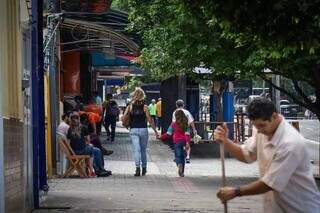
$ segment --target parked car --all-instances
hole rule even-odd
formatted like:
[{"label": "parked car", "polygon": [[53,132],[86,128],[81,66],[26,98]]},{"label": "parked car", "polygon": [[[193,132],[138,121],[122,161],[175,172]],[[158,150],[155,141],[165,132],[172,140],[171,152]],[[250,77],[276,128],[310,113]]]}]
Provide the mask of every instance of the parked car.
[{"label": "parked car", "polygon": [[299,112],[301,107],[299,105],[295,104],[291,104],[289,100],[280,100],[280,112],[284,117],[289,118],[297,118],[298,112]]},{"label": "parked car", "polygon": [[248,102],[248,99],[246,98],[242,99],[241,97],[241,99],[237,99],[235,105],[234,104],[235,113],[238,114],[246,114],[246,110]]},{"label": "parked car", "polygon": [[248,103],[252,102],[254,99],[261,98],[261,96],[259,95],[250,95],[248,99]]},{"label": "parked car", "polygon": [[280,101],[280,106],[285,105],[290,105],[290,101],[285,99],[281,100]]}]

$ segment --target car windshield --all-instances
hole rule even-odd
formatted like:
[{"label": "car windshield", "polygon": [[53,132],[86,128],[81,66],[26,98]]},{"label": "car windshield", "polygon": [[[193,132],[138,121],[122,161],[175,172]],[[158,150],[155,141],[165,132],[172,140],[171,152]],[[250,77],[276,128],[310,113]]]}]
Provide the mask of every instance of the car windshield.
[{"label": "car windshield", "polygon": [[289,105],[291,103],[287,100],[280,100],[280,105]]},{"label": "car windshield", "polygon": [[247,103],[247,99],[238,99],[236,103],[236,104],[241,105],[246,105]]}]

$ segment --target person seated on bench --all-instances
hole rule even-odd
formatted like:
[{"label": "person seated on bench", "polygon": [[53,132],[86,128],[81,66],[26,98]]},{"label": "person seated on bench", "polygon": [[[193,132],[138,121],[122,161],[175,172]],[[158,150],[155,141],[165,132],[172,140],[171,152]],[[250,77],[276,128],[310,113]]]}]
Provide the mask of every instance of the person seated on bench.
[{"label": "person seated on bench", "polygon": [[[102,165],[101,158],[102,160],[102,155],[101,150],[97,148],[92,146],[89,142],[87,135],[86,135],[81,132],[80,125],[80,120],[79,115],[77,112],[73,112],[71,116],[70,117],[70,127],[68,131],[67,137],[70,141],[70,145],[74,152],[78,155],[90,155],[91,157],[89,163],[88,161],[89,167],[89,177],[95,177],[96,175],[100,176],[102,173],[106,173]],[[94,172],[93,170],[92,168],[94,168]]]},{"label": "person seated on bench", "polygon": [[95,147],[100,149],[103,155],[110,155],[114,152],[112,150],[108,150],[102,146],[101,141],[99,136],[92,131],[92,127],[89,121],[88,115],[85,113],[81,114],[80,115],[80,123],[81,133],[84,135],[90,135],[90,139],[89,140],[91,144]]},{"label": "person seated on bench", "polygon": [[[102,146],[101,141],[99,136],[91,131],[91,125],[88,119],[88,115],[85,113],[81,114],[80,115],[80,124],[81,134],[85,136],[88,136],[88,139],[90,143],[91,144],[102,152],[101,159],[102,168],[104,168],[104,159],[104,155],[110,155],[114,152],[112,150],[108,150]],[[105,171],[104,169],[102,170]]]},{"label": "person seated on bench", "polygon": [[64,113],[61,118],[61,121],[57,128],[57,138],[60,139],[65,140],[67,136],[67,134],[69,127],[69,119],[70,113]]}]

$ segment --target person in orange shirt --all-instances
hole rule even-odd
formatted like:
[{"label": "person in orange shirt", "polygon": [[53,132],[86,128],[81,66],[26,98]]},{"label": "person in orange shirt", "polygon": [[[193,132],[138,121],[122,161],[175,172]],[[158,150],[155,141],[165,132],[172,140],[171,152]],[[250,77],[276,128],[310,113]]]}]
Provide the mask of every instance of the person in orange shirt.
[{"label": "person in orange shirt", "polygon": [[89,124],[90,124],[89,133],[95,133],[96,135],[97,131],[97,126],[96,124],[102,121],[101,116],[99,116],[99,114],[91,112],[79,111],[79,115],[81,116],[82,114],[86,114],[88,118]]},{"label": "person in orange shirt", "polygon": [[[92,121],[96,122],[95,123],[96,129],[95,133],[99,135],[100,135],[102,122],[102,118],[103,110],[101,105],[97,104],[95,104],[95,100],[93,99],[91,99],[89,103],[90,104],[86,106],[85,109],[86,112],[95,113],[96,115],[91,114],[87,114],[89,115],[89,121],[91,116]],[[97,114],[98,116],[96,116]],[[97,117],[99,116],[99,118]]]},{"label": "person in orange shirt", "polygon": [[161,106],[162,102],[162,99],[160,98],[158,98],[158,102],[156,104],[156,109],[157,121],[157,125],[159,131],[161,127],[162,108]]}]

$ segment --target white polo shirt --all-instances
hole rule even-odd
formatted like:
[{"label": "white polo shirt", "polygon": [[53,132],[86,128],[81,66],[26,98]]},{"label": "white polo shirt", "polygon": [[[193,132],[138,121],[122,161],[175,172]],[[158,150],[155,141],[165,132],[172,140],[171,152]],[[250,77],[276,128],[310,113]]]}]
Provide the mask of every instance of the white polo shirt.
[{"label": "white polo shirt", "polygon": [[57,129],[57,134],[59,135],[64,139],[66,139],[69,127],[69,125],[63,121],[59,124],[59,125]]},{"label": "white polo shirt", "polygon": [[176,120],[175,116],[175,112],[178,110],[183,110],[183,111],[186,116],[188,120],[188,125],[190,125],[194,120],[194,119],[191,113],[187,110],[183,108],[177,108],[173,113],[172,117],[172,121],[175,122]]},{"label": "white polo shirt", "polygon": [[264,212],[276,213],[280,212],[297,213],[320,213],[320,194],[314,179],[309,155],[305,144],[305,140],[296,129],[283,119],[279,125],[270,142],[265,135],[258,133],[255,134],[241,146],[243,155],[248,163],[258,160],[260,176],[260,180],[273,189],[273,191],[270,191],[264,194]]}]

